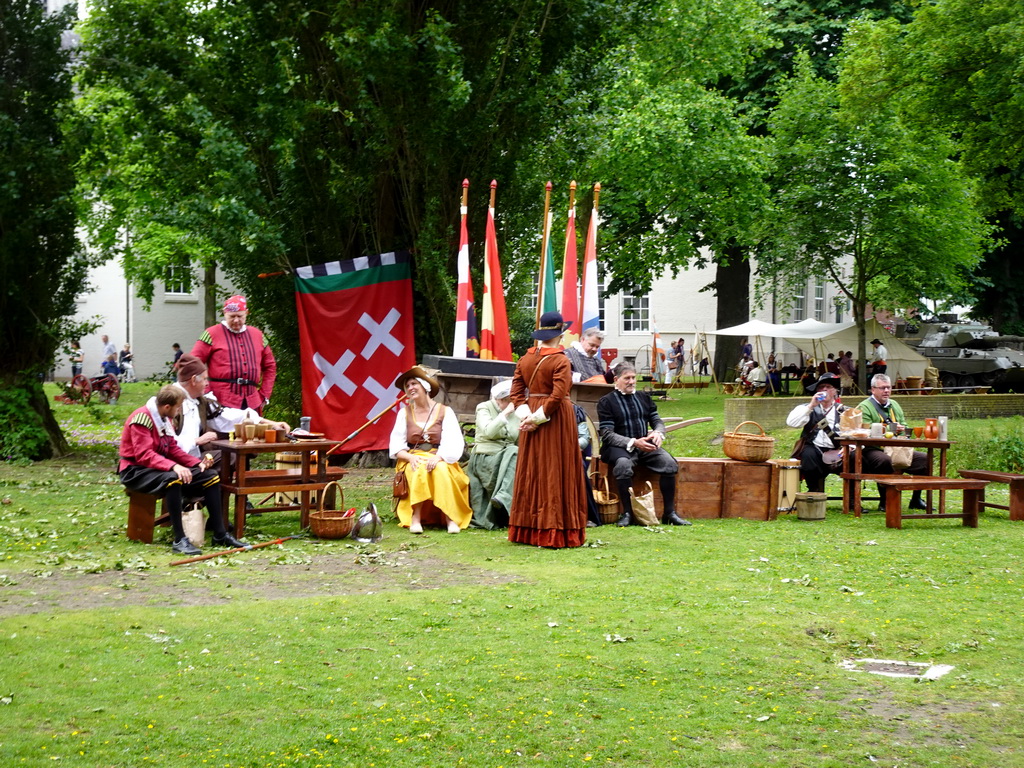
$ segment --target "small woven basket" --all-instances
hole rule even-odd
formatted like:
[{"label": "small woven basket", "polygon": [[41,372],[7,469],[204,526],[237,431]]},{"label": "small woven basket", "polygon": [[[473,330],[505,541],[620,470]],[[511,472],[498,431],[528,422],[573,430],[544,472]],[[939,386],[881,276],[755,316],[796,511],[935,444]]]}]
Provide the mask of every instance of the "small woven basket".
[{"label": "small woven basket", "polygon": [[[764,462],[771,458],[774,450],[775,438],[765,435],[763,428],[755,422],[747,421],[738,425],[734,431],[725,433],[722,445],[723,451],[727,457],[737,460],[751,462]],[[739,432],[745,425],[752,425],[760,431],[759,435]]]},{"label": "small woven basket", "polygon": [[319,509],[310,513],[309,518],[310,529],[313,535],[322,539],[343,539],[351,533],[357,520],[354,509],[346,511],[340,509],[334,510],[324,510],[324,503],[328,495],[328,490],[332,485],[336,486],[339,498],[337,502],[339,506],[344,507],[343,490],[335,480],[326,485],[320,494]]},{"label": "small woven basket", "polygon": [[607,476],[594,472],[591,476],[594,497],[600,518],[604,524],[616,523],[620,515],[619,497],[610,490]]}]

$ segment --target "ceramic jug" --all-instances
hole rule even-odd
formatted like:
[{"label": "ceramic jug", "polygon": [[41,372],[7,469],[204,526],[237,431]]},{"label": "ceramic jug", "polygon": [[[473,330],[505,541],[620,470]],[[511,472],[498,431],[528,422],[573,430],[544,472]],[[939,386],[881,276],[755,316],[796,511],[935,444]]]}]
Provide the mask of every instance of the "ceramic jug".
[{"label": "ceramic jug", "polygon": [[934,440],[938,439],[938,422],[937,418],[925,418],[924,438],[930,440]]}]

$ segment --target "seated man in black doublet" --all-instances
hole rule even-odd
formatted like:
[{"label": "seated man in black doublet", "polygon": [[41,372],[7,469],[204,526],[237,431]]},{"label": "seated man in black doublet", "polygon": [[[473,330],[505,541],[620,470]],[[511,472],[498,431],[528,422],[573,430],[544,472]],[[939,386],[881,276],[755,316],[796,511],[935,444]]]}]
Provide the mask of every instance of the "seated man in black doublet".
[{"label": "seated man in black doublet", "polygon": [[690,525],[690,522],[678,516],[675,511],[675,487],[678,465],[675,459],[661,447],[665,437],[665,427],[649,394],[636,391],[636,370],[630,363],[620,363],[614,370],[614,391],[601,398],[597,405],[601,443],[601,459],[609,466],[617,484],[623,512],[616,525],[627,526],[632,522],[630,495],[635,465],[640,464],[659,475],[659,485],[664,502],[662,524]]}]

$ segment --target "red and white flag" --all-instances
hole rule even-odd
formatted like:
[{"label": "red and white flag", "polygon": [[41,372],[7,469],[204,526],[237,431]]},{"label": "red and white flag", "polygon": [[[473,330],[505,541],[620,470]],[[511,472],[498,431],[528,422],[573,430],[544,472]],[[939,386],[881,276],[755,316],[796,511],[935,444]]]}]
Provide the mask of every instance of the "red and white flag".
[{"label": "red and white flag", "polygon": [[485,273],[482,306],[482,316],[480,340],[480,359],[512,360],[511,345],[501,273],[495,226],[495,212],[493,203],[497,181],[491,181],[491,204],[488,208],[485,244]]},{"label": "red and white flag", "polygon": [[[415,364],[410,254],[401,251],[295,269],[296,302],[299,322],[303,404],[303,413],[311,418],[311,429],[336,440],[344,440],[402,395],[393,385],[397,376]],[[387,448],[394,418],[387,413],[339,449],[343,454]]]},{"label": "red and white flag", "polygon": [[468,207],[466,202],[469,184],[468,178],[463,183],[463,202],[460,209],[461,220],[460,243],[457,266],[458,274],[456,317],[455,331],[452,352],[453,357],[462,358],[479,358],[480,344],[478,337],[469,259],[469,242],[467,226]]}]

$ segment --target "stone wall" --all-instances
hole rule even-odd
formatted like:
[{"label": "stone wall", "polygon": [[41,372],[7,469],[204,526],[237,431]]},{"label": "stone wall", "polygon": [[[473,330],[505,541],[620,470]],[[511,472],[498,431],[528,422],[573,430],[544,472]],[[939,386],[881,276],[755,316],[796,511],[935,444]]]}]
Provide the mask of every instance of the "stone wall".
[{"label": "stone wall", "polygon": [[[951,419],[1001,417],[1024,414],[1024,395],[1012,394],[962,394],[958,395],[902,395],[894,398],[902,407],[909,422],[918,423],[929,417],[947,416]],[[808,397],[742,397],[725,400],[724,414],[725,430],[730,431],[743,421],[755,421],[765,429],[784,428],[786,416],[796,405],[808,402]],[[855,406],[864,399],[859,396],[844,398],[844,405]]]}]

